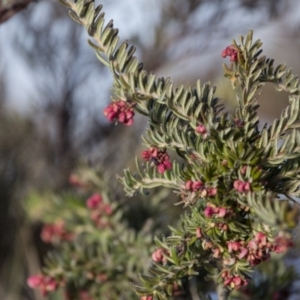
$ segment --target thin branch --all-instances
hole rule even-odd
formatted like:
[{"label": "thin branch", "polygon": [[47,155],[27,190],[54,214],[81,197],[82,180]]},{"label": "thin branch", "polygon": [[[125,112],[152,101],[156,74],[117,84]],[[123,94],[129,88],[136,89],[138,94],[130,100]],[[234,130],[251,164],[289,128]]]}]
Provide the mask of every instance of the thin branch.
[{"label": "thin branch", "polygon": [[229,291],[227,288],[222,285],[218,285],[217,290],[218,300],[227,300],[230,292]]},{"label": "thin branch", "polygon": [[10,2],[12,3],[5,5],[3,3],[4,1],[2,0],[0,3],[0,24],[6,21],[25,8],[32,2],[37,0],[15,0]]}]

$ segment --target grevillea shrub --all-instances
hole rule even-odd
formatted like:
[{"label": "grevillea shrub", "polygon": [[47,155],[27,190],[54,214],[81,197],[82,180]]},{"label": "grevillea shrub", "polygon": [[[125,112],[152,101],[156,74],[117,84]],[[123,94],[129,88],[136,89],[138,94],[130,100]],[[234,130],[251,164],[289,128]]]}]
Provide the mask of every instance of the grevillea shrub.
[{"label": "grevillea shrub", "polygon": [[27,283],[30,287],[38,290],[45,296],[57,295],[54,299],[72,300],[77,299],[81,300],[104,299],[110,300],[119,299],[134,299],[135,293],[131,286],[132,282],[138,283],[138,272],[145,272],[151,260],[152,238],[149,231],[151,229],[147,223],[139,232],[129,228],[123,220],[122,208],[111,202],[104,188],[101,178],[88,169],[83,169],[76,175],[71,175],[70,182],[75,188],[58,196],[51,193],[33,194],[26,200],[26,209],[29,222],[43,224],[40,233],[40,238],[46,245],[50,246],[50,252],[40,273],[33,274],[27,279]]},{"label": "grevillea shrub", "polygon": [[[139,283],[133,282],[135,290],[141,300],[170,299],[180,294],[186,295],[186,299],[192,299],[185,284],[203,269],[207,271],[206,279],[216,282],[219,299],[227,299],[239,290],[252,297],[250,286],[256,267],[293,246],[291,231],[297,224],[299,215],[298,205],[295,198],[300,196],[299,184],[300,142],[300,106],[298,78],[283,65],[274,66],[274,61],[262,55],[261,40],[252,41],[252,32],[229,45],[219,54],[230,63],[224,65],[224,74],[237,92],[237,107],[233,115],[226,112],[221,100],[214,96],[216,88],[208,83],[201,85],[199,80],[194,87],[174,87],[171,79],[159,78],[145,71],[134,55],[135,49],[124,42],[119,45],[118,31],[111,20],[105,27],[102,5],[95,7],[92,0],[61,0],[62,4],[70,9],[70,16],[78,23],[84,26],[92,39],[88,42],[95,50],[99,60],[111,70],[114,81],[112,91],[112,103],[103,111],[109,121],[132,126],[135,112],[148,117],[148,126],[142,139],[146,149],[136,160],[136,169],[132,172],[127,169],[119,180],[123,185],[128,196],[159,186],[167,187],[174,191],[174,202],[182,205],[181,222],[171,230],[170,235],[161,239],[155,238],[156,248],[151,255],[152,262],[147,275],[141,274]],[[260,126],[257,112],[261,90],[265,83],[271,83],[279,91],[287,93],[289,104],[278,119],[270,125]],[[55,289],[50,273],[50,277],[30,278],[30,286],[40,286],[42,291]],[[89,207],[97,206],[95,199],[89,199]],[[68,239],[72,238],[64,228],[59,228]],[[280,293],[269,296],[280,300]],[[98,219],[96,212],[93,221]]]}]

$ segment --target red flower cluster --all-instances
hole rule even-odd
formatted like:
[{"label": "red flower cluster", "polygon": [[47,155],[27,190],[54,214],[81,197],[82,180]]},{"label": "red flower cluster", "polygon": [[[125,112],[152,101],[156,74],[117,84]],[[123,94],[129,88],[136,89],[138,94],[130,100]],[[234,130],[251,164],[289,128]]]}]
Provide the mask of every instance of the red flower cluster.
[{"label": "red flower cluster", "polygon": [[133,108],[135,105],[135,103],[130,103],[120,100],[114,102],[107,106],[104,110],[104,114],[110,122],[115,121],[122,123],[125,125],[129,126],[133,124],[134,111]]},{"label": "red flower cluster", "polygon": [[231,46],[227,46],[222,52],[222,57],[225,58],[228,56],[230,57],[230,61],[233,62],[237,62],[238,58],[238,52],[234,45],[229,45]]},{"label": "red flower cluster", "polygon": [[197,229],[196,227],[196,237],[199,239],[203,237],[202,229],[198,227]]},{"label": "red flower cluster", "polygon": [[153,296],[149,295],[144,295],[146,296],[143,296],[139,299],[142,300],[153,300]]},{"label": "red flower cluster", "polygon": [[42,229],[41,234],[41,238],[43,242],[48,243],[54,243],[62,241],[71,241],[74,237],[74,235],[66,230],[63,221],[59,221],[53,224],[45,224]]},{"label": "red flower cluster", "polygon": [[270,253],[273,251],[277,253],[281,253],[286,251],[294,245],[291,239],[284,236],[278,236],[273,243],[270,242],[265,234],[261,232],[259,232],[255,235],[254,239],[250,240],[247,244],[243,241],[231,241],[227,242],[228,253],[235,253],[238,259],[244,259],[248,261],[253,266],[254,266],[266,260],[270,257]]},{"label": "red flower cluster", "polygon": [[201,189],[202,189],[203,185],[204,184],[200,181],[196,181],[188,180],[185,185],[185,189],[192,192],[195,192]]},{"label": "red flower cluster", "polygon": [[246,279],[244,279],[239,276],[232,276],[228,271],[224,271],[221,276],[222,277],[224,281],[223,283],[225,286],[229,286],[233,289],[239,289],[239,288],[244,286],[248,284],[248,280]]},{"label": "red flower cluster", "polygon": [[157,250],[153,252],[152,256],[152,260],[157,263],[165,263],[166,261],[167,250],[166,250],[162,248],[158,248]]},{"label": "red flower cluster", "polygon": [[254,239],[248,242],[248,252],[245,256],[246,260],[250,262],[251,265],[254,266],[270,258],[270,253],[273,249],[273,247],[272,243],[268,241],[267,237],[264,233],[260,232],[256,234]]},{"label": "red flower cluster", "polygon": [[142,158],[146,161],[150,161],[156,166],[159,173],[162,174],[167,170],[169,170],[172,168],[172,164],[170,161],[170,157],[166,151],[167,150],[160,150],[156,148],[149,148],[149,150],[146,150],[142,152]]},{"label": "red flower cluster", "polygon": [[[232,256],[228,258],[223,257],[223,261],[224,265],[233,265],[238,260],[244,259],[254,266],[266,260],[270,257],[270,253],[273,251],[277,253],[284,252],[289,248],[293,246],[293,242],[289,236],[280,235],[276,238],[274,242],[270,242],[267,237],[263,232],[258,232],[253,239],[248,242],[242,241],[227,241],[227,250]],[[224,270],[221,276],[223,279],[223,284],[233,289],[237,289],[244,286],[248,284],[248,280],[241,277],[230,274],[228,270]],[[204,250],[211,249],[214,258],[220,258],[224,250],[218,247],[214,248],[212,242],[203,240],[202,246]],[[202,231],[197,227],[196,232],[197,237],[202,237]]]},{"label": "red flower cluster", "polygon": [[30,288],[36,289],[40,289],[42,293],[43,297],[44,296],[48,295],[48,293],[56,290],[59,288],[59,285],[57,281],[53,278],[49,276],[39,275],[32,275],[34,276],[30,276],[27,280],[27,283]]},{"label": "red flower cluster", "polygon": [[217,207],[209,203],[208,202],[207,206],[204,211],[204,214],[206,218],[213,218],[211,217],[215,216],[219,218],[223,218],[226,217],[227,214],[228,216],[229,210],[223,207]]},{"label": "red flower cluster", "polygon": [[274,252],[279,253],[283,253],[287,251],[290,248],[294,246],[294,244],[291,238],[288,238],[284,236],[277,236],[274,242],[274,249],[273,247]]},{"label": "red flower cluster", "polygon": [[201,124],[197,126],[195,130],[197,134],[198,133],[204,136],[206,135],[207,131],[206,127],[202,124]]},{"label": "red flower cluster", "polygon": [[110,205],[103,202],[102,196],[96,193],[91,196],[87,201],[87,207],[92,210],[91,215],[91,219],[95,222],[97,226],[101,228],[109,226],[109,222],[107,220],[103,220],[103,216],[107,216],[111,215],[113,211],[111,206]]},{"label": "red flower cluster", "polygon": [[244,193],[250,191],[251,187],[250,182],[245,182],[241,180],[235,180],[233,185],[236,190],[240,193]]},{"label": "red flower cluster", "polygon": [[207,197],[205,196],[212,197],[216,196],[217,192],[217,188],[209,187],[207,189],[201,181],[196,181],[188,180],[185,184],[185,188],[187,191],[194,192],[201,191],[200,197]]},{"label": "red flower cluster", "polygon": [[87,207],[90,209],[95,209],[99,207],[99,205],[100,207],[103,201],[102,196],[96,193],[97,194],[93,194],[89,199],[88,197],[87,203]]}]

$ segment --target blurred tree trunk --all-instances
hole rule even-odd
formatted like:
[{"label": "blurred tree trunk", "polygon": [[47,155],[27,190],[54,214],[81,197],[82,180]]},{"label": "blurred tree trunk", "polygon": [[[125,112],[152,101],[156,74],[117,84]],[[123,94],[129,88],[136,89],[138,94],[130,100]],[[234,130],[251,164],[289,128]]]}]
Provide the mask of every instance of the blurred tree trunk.
[{"label": "blurred tree trunk", "polygon": [[6,21],[17,13],[26,8],[28,5],[29,4],[35,0],[0,0],[0,24]]}]

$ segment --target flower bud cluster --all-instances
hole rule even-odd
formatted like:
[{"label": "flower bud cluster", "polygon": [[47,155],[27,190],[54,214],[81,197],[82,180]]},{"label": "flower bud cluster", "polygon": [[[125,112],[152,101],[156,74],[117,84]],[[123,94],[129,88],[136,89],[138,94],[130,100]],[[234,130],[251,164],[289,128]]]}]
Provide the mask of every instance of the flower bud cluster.
[{"label": "flower bud cluster", "polygon": [[103,228],[109,226],[109,222],[108,221],[103,219],[103,216],[110,216],[113,212],[112,208],[110,205],[103,202],[102,196],[96,193],[91,196],[87,201],[87,206],[91,211],[91,218],[99,228]]},{"label": "flower bud cluster", "polygon": [[168,251],[167,250],[162,248],[158,248],[157,250],[152,253],[152,259],[154,262],[162,264],[162,263],[166,263],[167,261],[166,256],[168,253]]},{"label": "flower bud cluster", "polygon": [[153,296],[151,295],[146,295],[144,296],[143,296],[139,299],[142,300],[153,300]]},{"label": "flower bud cluster", "polygon": [[233,185],[234,189],[238,191],[239,193],[243,193],[248,192],[251,190],[251,186],[250,182],[246,182],[241,180],[235,180]]},{"label": "flower bud cluster", "polygon": [[230,57],[230,61],[233,62],[237,62],[238,58],[238,52],[234,45],[229,45],[231,46],[227,46],[222,52],[222,57],[225,58],[228,56]]},{"label": "flower bud cluster", "polygon": [[188,180],[185,184],[185,190],[192,192],[196,192],[201,191],[200,196],[203,197],[212,197],[216,196],[217,192],[217,188],[211,187],[205,187],[203,183],[200,181],[196,181]]},{"label": "flower bud cluster", "polygon": [[71,241],[74,237],[74,235],[65,229],[65,225],[63,221],[58,221],[52,224],[45,224],[42,229],[41,234],[41,238],[43,242],[48,243],[54,243],[62,241]]},{"label": "flower bud cluster", "polygon": [[207,218],[217,217],[218,218],[224,218],[228,216],[228,215],[232,213],[231,210],[224,207],[217,207],[214,205],[210,203],[208,203],[206,208],[204,210],[204,216]]},{"label": "flower bud cluster", "polygon": [[237,259],[244,259],[248,261],[252,266],[254,266],[266,260],[270,257],[270,253],[273,252],[279,253],[287,251],[291,247],[293,246],[292,240],[290,238],[282,236],[277,237],[274,242],[270,242],[265,234],[261,232],[258,232],[253,239],[248,242],[240,241],[231,241],[227,242],[228,249],[228,253],[235,253]]},{"label": "flower bud cluster", "polygon": [[104,110],[104,114],[110,122],[116,121],[124,124],[125,125],[129,126],[133,124],[134,111],[133,108],[135,105],[134,103],[130,103],[120,100],[118,100],[108,105]]},{"label": "flower bud cluster", "polygon": [[[197,227],[195,231],[195,234],[198,239],[202,239],[202,249],[211,251],[212,257],[216,259],[222,259],[224,266],[232,266],[240,260],[247,261],[251,267],[253,267],[268,259],[271,252],[279,253],[284,252],[294,245],[291,238],[287,233],[280,233],[272,243],[264,232],[257,232],[251,241],[233,240],[225,241],[226,247],[216,246],[212,240],[206,238],[201,228]],[[238,274],[232,274],[225,268],[222,273],[221,277],[223,278],[223,284],[233,289],[237,289],[248,284],[248,279],[244,278]],[[215,216],[221,218],[227,217],[232,215],[232,211],[222,207],[216,207],[210,204],[207,205],[204,215],[208,218]],[[225,231],[229,229],[226,223],[222,224],[211,224],[215,226],[219,225],[226,225]]]},{"label": "flower bud cluster", "polygon": [[222,277],[224,286],[230,286],[231,289],[238,289],[248,284],[248,280],[243,278],[240,276],[235,276],[231,275],[228,271],[224,271],[221,276]]},{"label": "flower bud cluster", "polygon": [[150,161],[156,166],[159,173],[162,174],[167,170],[169,170],[172,168],[172,164],[170,161],[170,157],[166,151],[167,150],[160,150],[156,148],[152,147],[142,152],[142,158],[146,161]]},{"label": "flower bud cluster", "polygon": [[200,124],[196,127],[195,132],[200,134],[204,136],[205,138],[207,134],[207,130],[206,128],[203,124]]},{"label": "flower bud cluster", "polygon": [[275,239],[274,244],[273,251],[277,253],[284,253],[290,248],[294,246],[293,240],[289,237],[282,235],[278,235]]},{"label": "flower bud cluster", "polygon": [[38,289],[41,291],[43,296],[47,296],[49,292],[52,292],[56,290],[60,287],[60,284],[53,278],[49,276],[41,275],[33,275],[28,278],[27,281],[28,286],[34,289]]},{"label": "flower bud cluster", "polygon": [[200,181],[196,181],[188,180],[185,184],[185,188],[187,191],[196,192],[200,190],[204,187],[203,183]]}]

